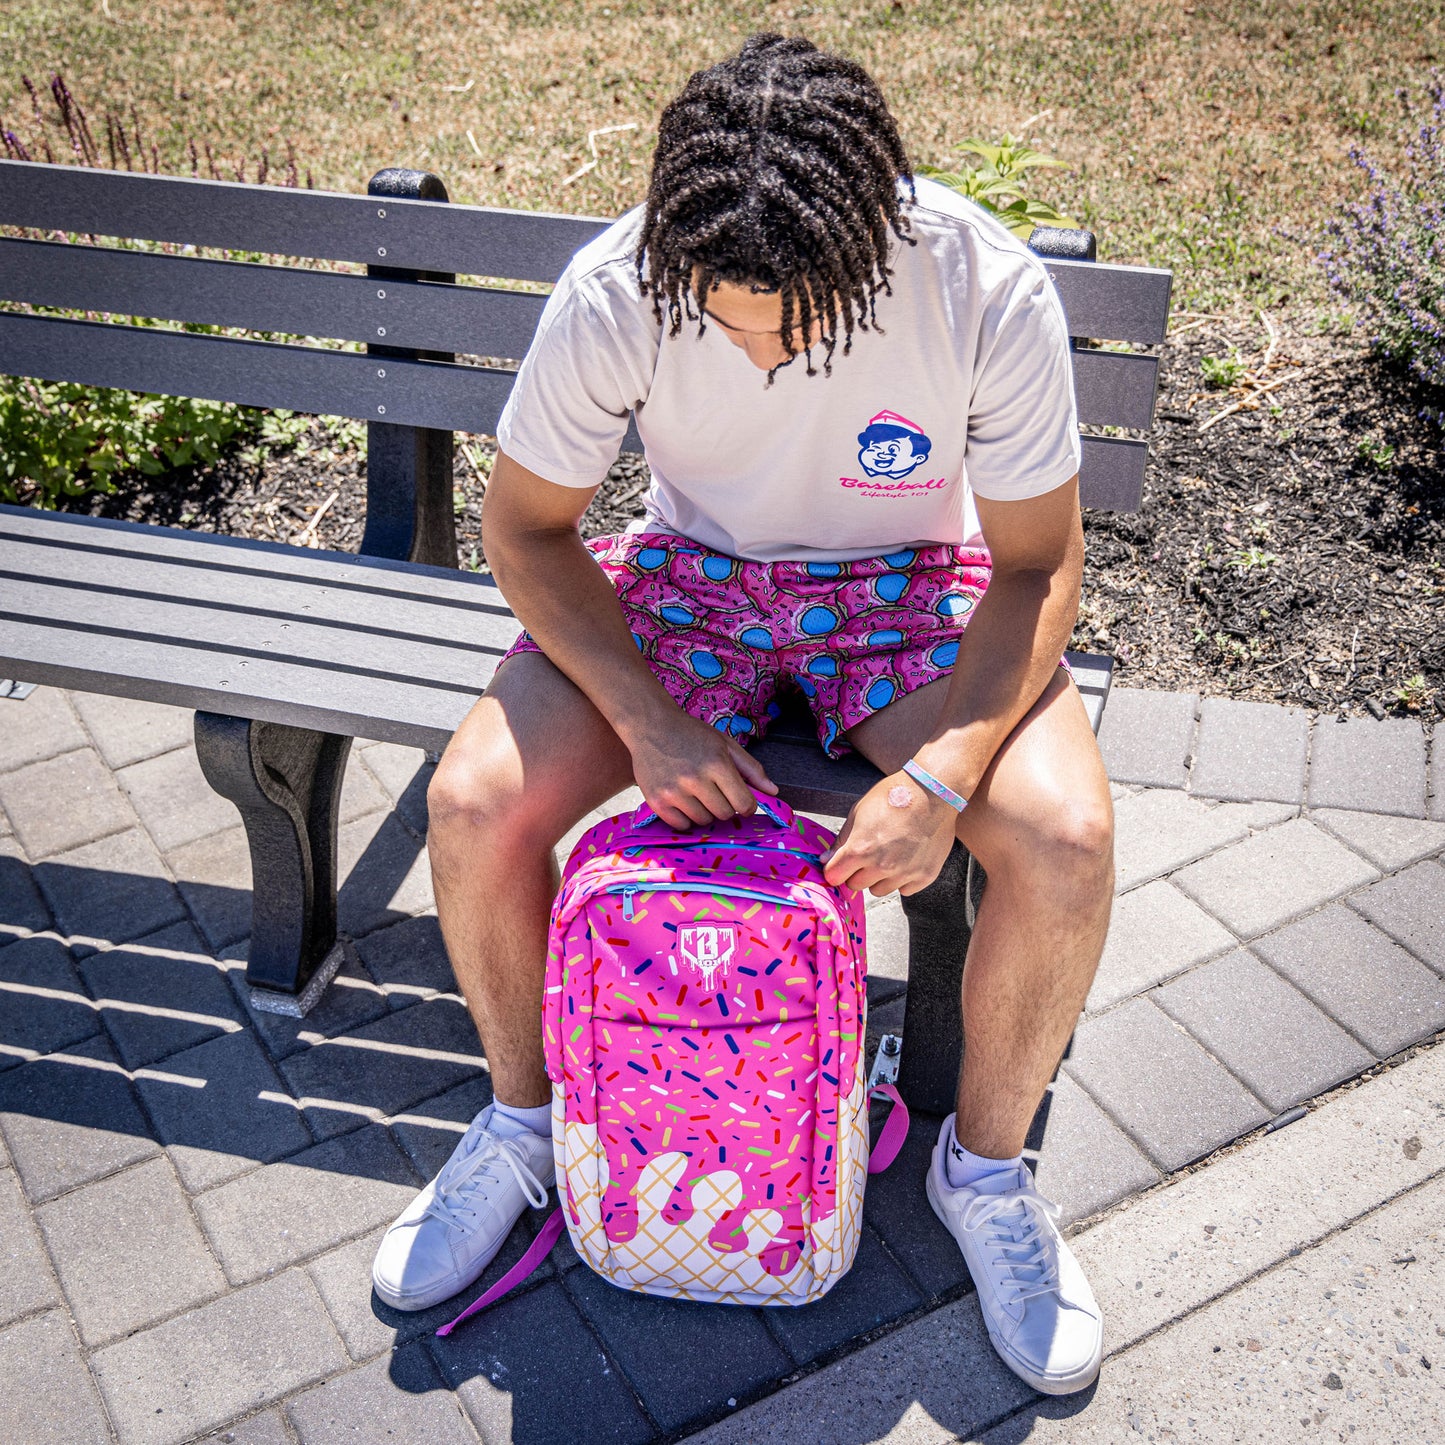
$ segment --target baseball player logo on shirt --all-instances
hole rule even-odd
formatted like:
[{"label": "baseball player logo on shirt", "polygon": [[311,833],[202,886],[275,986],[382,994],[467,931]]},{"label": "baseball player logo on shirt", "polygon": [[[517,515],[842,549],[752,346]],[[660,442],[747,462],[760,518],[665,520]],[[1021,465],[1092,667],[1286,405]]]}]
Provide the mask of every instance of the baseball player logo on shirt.
[{"label": "baseball player logo on shirt", "polygon": [[928,459],[932,446],[931,440],[919,426],[893,411],[883,411],[871,418],[867,426],[858,436],[860,466],[869,477],[883,476],[899,479],[907,476]]}]

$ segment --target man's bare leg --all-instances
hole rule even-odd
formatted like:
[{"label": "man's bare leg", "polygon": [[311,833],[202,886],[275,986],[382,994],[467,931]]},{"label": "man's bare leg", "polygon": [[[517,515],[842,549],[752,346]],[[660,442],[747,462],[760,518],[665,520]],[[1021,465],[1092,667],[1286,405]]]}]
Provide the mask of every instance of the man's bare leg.
[{"label": "man's bare leg", "polygon": [[[1078,691],[1061,668],[999,749],[959,821],[957,835],[986,869],[988,882],[969,947],[963,981],[962,1013],[966,1043],[955,1127],[959,1143],[972,1153],[999,1160],[1017,1155],[1078,1018],[1100,959],[1110,916],[1113,888],[1113,816],[1107,776]],[[909,695],[854,727],[847,740],[885,772],[893,772],[927,740],[948,684],[941,680]]]},{"label": "man's bare leg", "polygon": [[452,966],[483,1045],[497,1099],[520,1108],[544,1105],[551,1096],[543,1065],[541,1019],[547,926],[559,880],[553,849],[579,820],[633,782],[630,753],[584,694],[540,654],[521,654],[507,661],[452,739],[429,786],[429,850],[439,920]]}]

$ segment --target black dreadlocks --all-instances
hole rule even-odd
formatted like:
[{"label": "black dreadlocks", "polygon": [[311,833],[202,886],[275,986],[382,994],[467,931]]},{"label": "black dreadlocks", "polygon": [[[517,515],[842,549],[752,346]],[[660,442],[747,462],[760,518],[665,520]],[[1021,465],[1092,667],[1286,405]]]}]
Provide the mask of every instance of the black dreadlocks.
[{"label": "black dreadlocks", "polygon": [[[856,63],[818,50],[809,40],[766,33],[752,36],[737,54],[692,76],[662,114],[636,263],[642,293],[652,292],[654,314],[660,322],[665,304],[673,336],[680,332],[684,314],[706,328],[702,307],[717,282],[742,284],[781,294],[781,339],[792,362],[794,329],[809,337],[815,320],[821,320],[825,375],[829,374],[841,318],[846,356],[855,329],[882,331],[876,320],[875,293],[889,293],[888,232],[913,245],[897,184],[902,177],[912,198],[913,180],[897,126],[875,81]],[[810,346],[804,348],[808,375],[816,374]],[[694,317],[690,292],[702,302]]]}]

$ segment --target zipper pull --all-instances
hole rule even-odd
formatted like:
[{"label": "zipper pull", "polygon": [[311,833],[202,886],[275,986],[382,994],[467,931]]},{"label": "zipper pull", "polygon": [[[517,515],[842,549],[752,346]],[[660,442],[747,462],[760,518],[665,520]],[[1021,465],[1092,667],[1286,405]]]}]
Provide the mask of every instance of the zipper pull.
[{"label": "zipper pull", "polygon": [[630,921],[634,919],[634,897],[638,890],[634,887],[624,887],[623,892],[623,916],[625,920]]}]

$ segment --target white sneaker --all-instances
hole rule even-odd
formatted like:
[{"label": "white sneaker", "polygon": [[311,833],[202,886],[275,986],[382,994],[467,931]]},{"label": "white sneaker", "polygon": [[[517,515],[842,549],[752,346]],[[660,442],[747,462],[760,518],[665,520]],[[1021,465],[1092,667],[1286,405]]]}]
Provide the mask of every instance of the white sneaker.
[{"label": "white sneaker", "polygon": [[943,1123],[926,1180],[926,1192],[933,1209],[960,1246],[974,1282],[991,1343],[1006,1365],[1034,1388],[1046,1394],[1065,1395],[1086,1387],[1098,1376],[1102,1355],[1102,1314],[1080,1266],[1053,1223],[1061,1210],[1032,1187],[1032,1175],[1027,1165],[985,1176],[970,1186],[955,1188],[948,1183],[945,1160],[955,1118],[951,1114]]},{"label": "white sneaker", "polygon": [[493,1122],[492,1104],[478,1114],[444,1167],[387,1230],[374,1261],[371,1280],[380,1299],[402,1311],[420,1311],[449,1298],[472,1283],[493,1259],[527,1204],[539,1209],[547,1205],[546,1189],[555,1181],[553,1142],[505,1118]]}]

